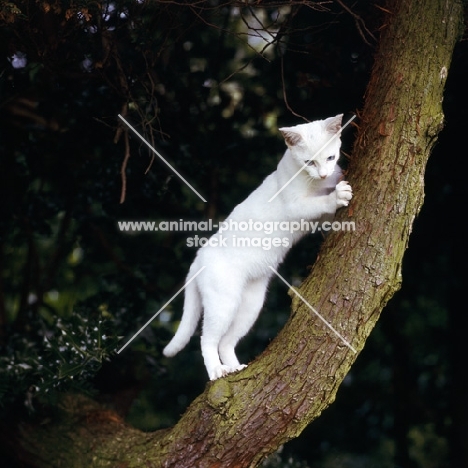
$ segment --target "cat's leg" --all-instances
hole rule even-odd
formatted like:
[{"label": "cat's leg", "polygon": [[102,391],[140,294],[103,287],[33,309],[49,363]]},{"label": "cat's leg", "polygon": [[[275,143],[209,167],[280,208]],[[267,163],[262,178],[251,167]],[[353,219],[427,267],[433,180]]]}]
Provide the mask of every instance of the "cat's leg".
[{"label": "cat's leg", "polygon": [[222,364],[219,355],[219,345],[222,338],[228,331],[240,305],[243,286],[241,282],[236,280],[231,276],[230,278],[218,271],[218,275],[213,275],[210,280],[203,289],[203,302],[204,312],[201,341],[201,350],[204,361],[210,380],[214,380],[236,370],[226,364]]},{"label": "cat's leg", "polygon": [[337,209],[344,206],[348,206],[351,199],[353,195],[351,187],[347,181],[340,181],[336,186],[335,190],[336,192],[336,201]]},{"label": "cat's leg", "polygon": [[242,294],[242,302],[227,333],[222,338],[219,347],[219,355],[223,363],[235,370],[239,370],[247,366],[239,363],[238,359],[235,353],[235,347],[239,340],[249,332],[257,318],[261,310],[263,305],[268,284],[269,277],[253,280],[247,283]]},{"label": "cat's leg", "polygon": [[201,349],[204,362],[210,380],[215,380],[235,370],[229,366],[221,363],[219,352],[219,346],[222,338],[227,332],[238,307],[238,302],[234,303],[224,296],[220,295],[217,299],[214,314],[212,308],[205,308],[204,320],[203,323],[201,341]]}]

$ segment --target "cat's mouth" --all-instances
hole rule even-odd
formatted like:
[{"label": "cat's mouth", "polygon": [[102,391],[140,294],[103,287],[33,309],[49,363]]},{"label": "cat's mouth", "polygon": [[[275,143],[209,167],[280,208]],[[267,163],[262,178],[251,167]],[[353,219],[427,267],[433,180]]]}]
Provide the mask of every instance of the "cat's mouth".
[{"label": "cat's mouth", "polygon": [[317,173],[312,173],[308,172],[308,176],[313,180],[324,180],[330,176],[332,174],[327,174],[321,175]]}]

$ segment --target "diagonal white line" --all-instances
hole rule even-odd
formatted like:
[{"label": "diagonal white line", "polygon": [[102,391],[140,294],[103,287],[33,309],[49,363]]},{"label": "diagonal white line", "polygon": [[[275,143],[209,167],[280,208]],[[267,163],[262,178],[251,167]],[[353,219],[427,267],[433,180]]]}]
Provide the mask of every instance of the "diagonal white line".
[{"label": "diagonal white line", "polygon": [[[311,159],[314,159],[316,155],[320,153],[326,146],[339,136],[344,129],[354,120],[356,116],[354,115],[347,121],[345,125],[343,125],[341,129],[328,140],[314,155]],[[278,190],[268,201],[269,203],[280,194],[302,171],[307,167],[308,163],[306,163]]]},{"label": "diagonal white line", "polygon": [[269,267],[278,277],[284,283],[303,301],[326,326],[338,336],[349,349],[355,353],[357,353],[356,349],[352,345],[334,328],[327,322],[315,308],[311,306],[305,298],[300,294],[271,266]]},{"label": "diagonal white line", "polygon": [[157,156],[177,175],[196,195],[204,202],[208,202],[203,197],[174,167],[170,165],[156,149],[136,130],[122,115],[118,114],[118,117],[138,136]]},{"label": "diagonal white line", "polygon": [[203,266],[200,270],[185,283],[183,287],[178,290],[155,314],[147,321],[145,325],[142,326],[124,346],[117,351],[117,355],[124,350],[143,330],[145,328],[173,301],[200,273],[207,267]]}]

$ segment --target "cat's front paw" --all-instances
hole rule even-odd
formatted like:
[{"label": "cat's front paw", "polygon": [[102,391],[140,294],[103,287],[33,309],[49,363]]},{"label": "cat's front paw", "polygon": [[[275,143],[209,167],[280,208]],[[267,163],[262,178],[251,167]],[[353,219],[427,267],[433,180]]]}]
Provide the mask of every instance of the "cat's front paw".
[{"label": "cat's front paw", "polygon": [[336,191],[336,200],[337,208],[350,205],[349,204],[350,199],[351,200],[353,195],[352,193],[352,189],[348,182],[344,181],[342,181],[337,184],[335,191]]},{"label": "cat's front paw", "polygon": [[209,377],[211,381],[216,380],[229,374],[235,372],[239,371],[247,367],[247,365],[240,364],[240,365],[233,367],[225,365],[221,365],[214,367],[209,373]]}]

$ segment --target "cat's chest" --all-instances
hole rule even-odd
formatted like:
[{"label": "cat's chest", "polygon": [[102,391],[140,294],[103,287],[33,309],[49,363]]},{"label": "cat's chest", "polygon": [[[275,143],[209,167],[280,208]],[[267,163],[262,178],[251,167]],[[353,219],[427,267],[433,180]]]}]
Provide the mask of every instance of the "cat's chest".
[{"label": "cat's chest", "polygon": [[278,208],[287,218],[294,214],[297,210],[310,204],[319,204],[324,202],[324,198],[332,193],[335,187],[331,184],[327,183],[312,183],[293,187],[289,190],[285,190],[281,195],[280,200],[282,206]]}]

